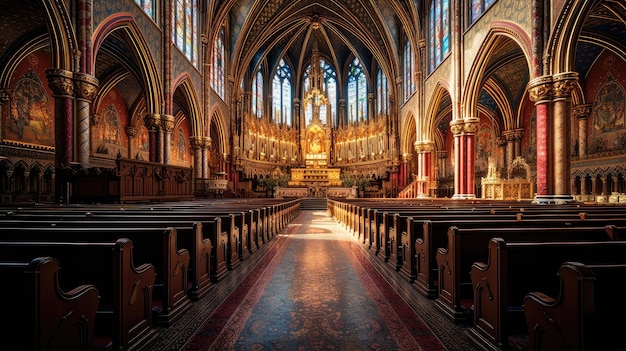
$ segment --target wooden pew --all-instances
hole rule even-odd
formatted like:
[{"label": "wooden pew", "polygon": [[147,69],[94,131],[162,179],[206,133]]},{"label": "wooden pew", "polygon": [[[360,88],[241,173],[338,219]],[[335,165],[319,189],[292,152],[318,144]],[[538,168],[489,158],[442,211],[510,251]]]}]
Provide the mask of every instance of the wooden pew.
[{"label": "wooden pew", "polygon": [[[594,241],[548,242],[544,241],[534,242],[508,242],[501,238],[492,238],[489,243],[489,254],[487,260],[474,263],[471,269],[472,288],[474,292],[474,325],[469,330],[470,337],[482,348],[493,350],[507,348],[510,340],[519,340],[528,336],[528,331],[523,309],[524,297],[532,291],[543,291],[552,296],[559,292],[559,283],[555,273],[563,262],[574,260],[591,264],[626,263],[626,241]],[[612,301],[617,305],[622,305],[623,296]]]},{"label": "wooden pew", "polygon": [[207,295],[213,286],[212,277],[218,275],[217,266],[221,267],[223,273],[227,272],[225,256],[221,257],[219,264],[212,243],[217,241],[221,233],[221,220],[218,216],[212,220],[205,219],[201,222],[193,222],[176,218],[169,220],[164,216],[157,221],[139,221],[131,215],[118,216],[115,220],[101,220],[91,215],[77,218],[67,217],[63,221],[58,220],[52,221],[47,220],[31,221],[19,216],[14,216],[9,219],[0,219],[0,227],[38,226],[47,227],[81,227],[88,228],[93,227],[97,228],[112,227],[145,227],[173,227],[177,228],[178,247],[187,249],[190,254],[190,261],[188,275],[188,295],[192,301],[196,301]]},{"label": "wooden pew", "polygon": [[626,264],[586,265],[579,262],[566,262],[559,268],[560,290],[551,297],[540,291],[530,292],[524,299],[524,310],[529,333],[529,351],[568,350],[609,350],[623,344],[622,334],[624,330],[622,321],[626,312],[626,306],[623,302],[625,294]]},{"label": "wooden pew", "polygon": [[486,262],[489,253],[488,246],[491,238],[498,237],[509,242],[538,241],[608,241],[618,237],[616,226],[596,227],[539,227],[535,228],[521,227],[459,228],[454,226],[448,229],[448,239],[447,246],[437,250],[436,259],[438,270],[438,295],[435,301],[437,307],[456,323],[462,323],[472,320],[473,291],[470,271],[474,262]]},{"label": "wooden pew", "polygon": [[29,227],[25,225],[20,227],[4,227],[0,239],[6,241],[34,241],[41,240],[50,241],[54,240],[81,243],[89,243],[99,241],[114,241],[121,237],[129,238],[133,242],[135,249],[135,261],[153,265],[156,272],[156,279],[153,285],[153,290],[151,302],[155,320],[158,325],[167,326],[177,319],[181,317],[184,312],[191,307],[191,302],[187,294],[187,271],[191,260],[189,251],[185,249],[179,249],[177,238],[178,233],[176,229],[171,227],[134,227],[130,225],[122,227],[95,227],[91,226],[63,227]]},{"label": "wooden pew", "polygon": [[95,242],[89,243],[50,241],[0,241],[0,256],[5,261],[16,261],[38,257],[51,256],[57,258],[62,267],[62,277],[59,281],[61,288],[67,291],[72,288],[62,285],[66,282],[80,282],[80,284],[92,284],[98,289],[100,300],[96,314],[94,331],[96,340],[104,340],[103,344],[95,343],[107,349],[122,350],[138,350],[150,343],[156,336],[156,330],[152,325],[151,301],[156,272],[152,264],[133,265],[133,243],[129,239],[123,238],[113,242]]},{"label": "wooden pew", "polygon": [[[5,322],[0,330],[0,348],[4,350],[25,351],[85,351],[94,349],[94,332],[96,312],[99,304],[99,294],[95,286],[77,283],[73,281],[67,282],[71,277],[59,273],[59,261],[50,257],[39,257],[27,262],[0,262],[0,275],[3,280],[3,286],[0,290],[0,301],[7,305],[11,306],[10,310],[17,312],[4,315]],[[60,280],[72,288],[65,290],[61,288]]]},{"label": "wooden pew", "polygon": [[428,220],[411,218],[413,223],[407,225],[409,232],[407,236],[409,241],[415,244],[415,255],[408,257],[407,261],[403,262],[405,271],[411,272],[416,271],[415,288],[425,296],[432,299],[436,298],[438,294],[438,268],[436,258],[438,248],[446,247],[448,240],[448,229],[452,226],[463,228],[490,228],[525,227],[564,227],[579,226],[602,227],[608,224],[614,224],[618,226],[624,226],[626,222],[625,218],[618,217],[614,219],[598,220],[593,219],[577,220],[555,218],[551,219],[495,219],[485,220],[481,218],[464,217],[458,218],[450,218],[443,220]]}]

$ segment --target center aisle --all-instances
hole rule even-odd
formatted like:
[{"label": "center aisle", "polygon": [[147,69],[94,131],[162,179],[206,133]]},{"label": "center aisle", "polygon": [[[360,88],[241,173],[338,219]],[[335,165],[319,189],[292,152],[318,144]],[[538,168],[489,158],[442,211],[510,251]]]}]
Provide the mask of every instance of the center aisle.
[{"label": "center aisle", "polygon": [[324,211],[303,210],[272,243],[271,247],[232,289],[219,305],[196,325],[180,349],[189,351],[210,350],[442,350],[454,348],[444,346],[437,334],[432,331],[417,313],[414,305],[406,302],[379,270],[376,257],[372,257],[353,239],[352,235]]}]

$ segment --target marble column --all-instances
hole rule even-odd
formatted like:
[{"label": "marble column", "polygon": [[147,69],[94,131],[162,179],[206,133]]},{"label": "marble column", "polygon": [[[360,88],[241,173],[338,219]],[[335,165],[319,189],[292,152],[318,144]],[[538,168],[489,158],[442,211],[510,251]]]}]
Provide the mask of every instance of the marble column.
[{"label": "marble column", "polygon": [[455,156],[455,191],[454,198],[464,199],[469,198],[475,198],[474,189],[475,174],[474,174],[475,140],[475,136],[478,129],[478,125],[479,119],[474,117],[454,120],[450,123],[452,132],[454,136]]},{"label": "marble column", "polygon": [[127,157],[130,158],[135,158],[133,157],[134,151],[135,151],[133,147],[134,145],[133,141],[136,136],[138,132],[137,128],[134,127],[129,125],[130,126],[126,126],[125,131],[128,137],[128,152]]},{"label": "marble column", "polygon": [[74,95],[73,73],[62,69],[47,69],[46,73],[48,84],[53,93],[54,102],[55,140],[55,171],[56,175],[55,188],[55,203],[69,203],[70,185],[66,180],[64,169],[65,170],[69,169],[74,161]]},{"label": "marble column", "polygon": [[172,132],[174,127],[175,117],[170,115],[161,115],[161,124],[163,135],[163,164],[171,164],[171,142]]},{"label": "marble column", "polygon": [[548,152],[549,140],[548,117],[549,108],[552,96],[552,76],[543,76],[532,80],[528,84],[529,98],[534,102],[536,111],[536,135],[537,181],[536,194],[534,202],[539,203],[545,203],[545,199],[552,190],[549,181],[551,174],[549,167],[549,157]]},{"label": "marble column", "polygon": [[554,168],[554,180],[553,178],[555,201],[560,203],[565,202],[570,202],[574,200],[571,194],[571,190],[569,186],[571,177],[571,122],[572,114],[571,95],[578,83],[578,73],[574,72],[566,72],[553,76],[553,128],[551,131],[554,136],[554,155],[552,164]]},{"label": "marble column", "polygon": [[158,155],[158,132],[160,129],[160,115],[152,113],[144,115],[144,124],[148,130],[149,136],[149,162],[159,162]]},{"label": "marble column", "polygon": [[202,142],[202,138],[193,135],[190,139],[190,146],[194,156],[194,179],[202,179],[202,164],[203,166],[202,151],[203,147]]},{"label": "marble column", "polygon": [[592,104],[584,104],[573,107],[573,114],[576,119],[577,117],[578,125],[578,156],[582,158],[587,155],[588,133],[588,123],[589,117],[591,113]]},{"label": "marble column", "polygon": [[212,155],[210,155],[209,149],[212,145],[212,141],[210,137],[203,137],[202,150],[202,178],[205,179],[209,179],[210,175],[209,162],[209,160]]},{"label": "marble column", "polygon": [[77,102],[77,109],[76,113],[77,125],[77,135],[78,141],[76,147],[77,155],[77,160],[83,169],[89,167],[90,147],[90,118],[91,104],[97,93],[99,82],[96,78],[90,75],[82,73],[74,73],[74,89]]}]

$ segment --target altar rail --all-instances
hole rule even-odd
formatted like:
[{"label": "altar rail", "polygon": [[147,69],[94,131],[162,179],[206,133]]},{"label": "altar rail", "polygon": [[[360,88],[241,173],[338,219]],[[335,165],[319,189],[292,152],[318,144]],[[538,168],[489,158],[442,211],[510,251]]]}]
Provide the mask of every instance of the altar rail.
[{"label": "altar rail", "polygon": [[115,203],[188,200],[194,198],[193,185],[193,169],[189,167],[184,167],[122,158],[118,158],[115,162],[115,168],[108,171],[93,171],[80,174],[74,176],[74,191],[72,198],[74,202],[111,202]]}]

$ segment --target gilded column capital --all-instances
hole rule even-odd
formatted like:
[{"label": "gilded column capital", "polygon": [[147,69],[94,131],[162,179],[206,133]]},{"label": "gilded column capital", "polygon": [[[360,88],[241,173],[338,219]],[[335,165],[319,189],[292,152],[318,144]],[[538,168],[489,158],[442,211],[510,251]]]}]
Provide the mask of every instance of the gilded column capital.
[{"label": "gilded column capital", "polygon": [[450,129],[453,135],[455,136],[463,134],[464,128],[464,120],[460,119],[453,119],[450,123]]},{"label": "gilded column capital", "polygon": [[569,98],[572,92],[577,88],[578,80],[578,72],[565,72],[553,75],[553,90],[555,98]]},{"label": "gilded column capital", "polygon": [[83,73],[74,73],[74,91],[77,98],[83,100],[87,101],[92,102],[96,95],[98,91],[99,83],[98,79],[90,75]]},{"label": "gilded column capital", "polygon": [[202,139],[202,143],[205,148],[210,148],[213,144],[213,142],[211,138],[209,137],[203,137]]},{"label": "gilded column capital", "polygon": [[202,137],[196,136],[191,136],[189,139],[190,143],[190,147],[195,150],[200,149],[202,148],[203,144]]},{"label": "gilded column capital", "polygon": [[522,129],[512,129],[514,130],[510,130],[504,131],[502,133],[502,137],[507,141],[513,142],[514,141],[521,140],[525,131]]},{"label": "gilded column capital", "polygon": [[403,153],[402,156],[402,163],[408,163],[410,162],[412,158],[412,154],[410,153]]},{"label": "gilded column capital", "polygon": [[414,150],[418,153],[420,153],[424,151],[424,146],[422,141],[416,141],[414,144]]},{"label": "gilded column capital", "polygon": [[475,117],[469,117],[463,119],[463,133],[466,134],[473,134],[477,133],[479,125],[479,118]]},{"label": "gilded column capital", "polygon": [[102,116],[98,114],[94,114],[90,116],[90,125],[94,126],[98,126],[101,122],[102,118]]},{"label": "gilded column capital", "polygon": [[48,80],[48,85],[53,92],[53,95],[61,97],[71,97],[74,95],[73,72],[60,69],[46,69],[46,76]]},{"label": "gilded column capital", "polygon": [[589,118],[590,114],[591,114],[592,104],[580,104],[582,105],[577,105],[573,107],[573,116],[576,118],[581,119],[585,119]]},{"label": "gilded column capital", "polygon": [[137,128],[136,128],[132,126],[126,126],[125,131],[129,138],[133,138],[137,135],[138,131]]},{"label": "gilded column capital", "polygon": [[159,128],[160,124],[160,114],[149,113],[144,116],[144,124],[148,130],[153,132],[157,130]]},{"label": "gilded column capital", "polygon": [[504,135],[504,131],[503,134],[499,137],[496,140],[497,145],[501,147],[506,146],[508,144],[507,139],[508,138]]},{"label": "gilded column capital", "polygon": [[433,141],[427,140],[423,140],[425,141],[417,141],[414,143],[415,151],[419,153],[426,152],[432,152],[435,150],[435,146]]},{"label": "gilded column capital", "polygon": [[160,124],[163,131],[167,133],[171,133],[174,127],[175,116],[162,114],[161,116],[160,114]]},{"label": "gilded column capital", "polygon": [[552,76],[542,76],[536,78],[532,80],[527,84],[527,88],[529,93],[529,97],[532,101],[536,103],[538,102],[547,101],[551,99],[553,93],[552,88],[553,83]]},{"label": "gilded column capital", "polygon": [[8,103],[10,99],[12,92],[12,90],[7,88],[0,88],[0,105],[4,105]]}]

